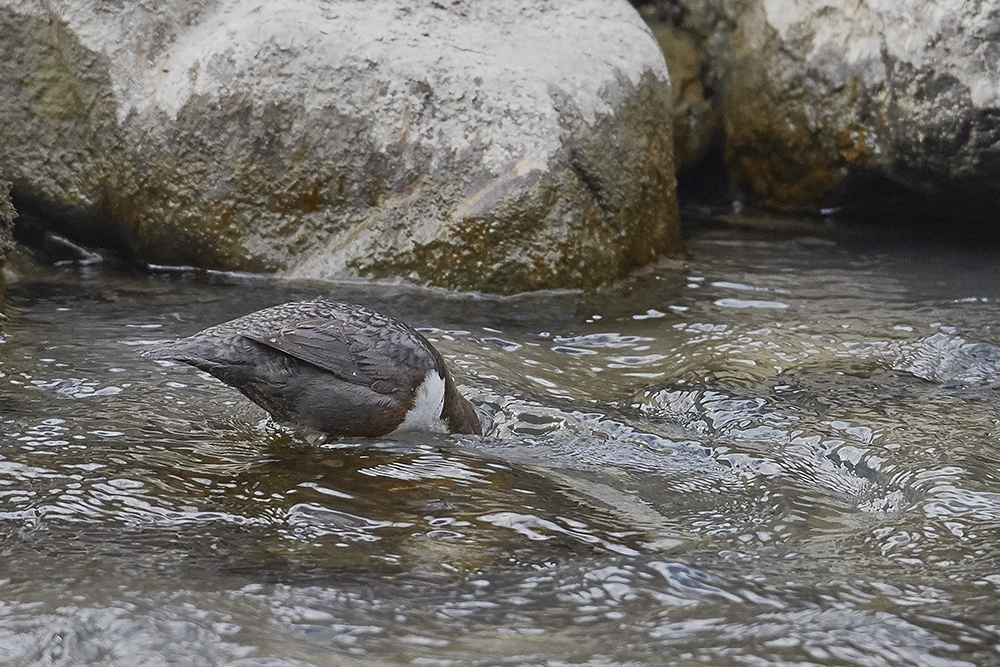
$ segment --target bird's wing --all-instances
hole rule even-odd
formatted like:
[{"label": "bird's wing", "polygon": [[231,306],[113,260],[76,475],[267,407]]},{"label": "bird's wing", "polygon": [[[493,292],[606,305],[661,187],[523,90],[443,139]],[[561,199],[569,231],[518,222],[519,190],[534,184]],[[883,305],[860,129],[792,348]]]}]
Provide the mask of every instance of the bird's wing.
[{"label": "bird's wing", "polygon": [[345,381],[370,387],[376,392],[389,394],[401,389],[410,390],[420,384],[428,370],[444,365],[439,356],[419,334],[402,323],[367,310],[355,308],[348,317],[309,318],[290,323],[273,332],[255,332],[244,335],[248,338],[323,369]]}]

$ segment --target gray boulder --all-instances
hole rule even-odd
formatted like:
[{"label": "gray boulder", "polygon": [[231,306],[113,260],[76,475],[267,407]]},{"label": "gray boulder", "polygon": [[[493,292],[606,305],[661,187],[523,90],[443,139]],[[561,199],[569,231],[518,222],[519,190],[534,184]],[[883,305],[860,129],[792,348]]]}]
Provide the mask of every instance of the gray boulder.
[{"label": "gray boulder", "polygon": [[673,25],[698,49],[699,88],[711,92],[712,114],[702,111],[696,120],[716,122],[726,135],[726,162],[740,191],[777,206],[814,206],[849,183],[882,182],[932,202],[988,212],[1000,202],[1000,95],[998,57],[1000,50],[1000,6],[991,3],[927,2],[916,0],[873,0],[846,4],[812,0],[681,0],[683,11],[672,14]]},{"label": "gray boulder", "polygon": [[0,0],[0,119],[8,141],[0,149],[0,162],[22,197],[70,230],[107,236],[147,261],[234,270],[271,271],[296,278],[401,277],[452,288],[507,292],[544,288],[592,286],[612,279],[679,246],[670,130],[670,88],[664,57],[637,13],[623,0],[520,0],[497,3],[460,1],[412,3],[403,0],[247,2],[243,0],[176,0],[155,4],[73,0],[54,6],[34,0]]}]

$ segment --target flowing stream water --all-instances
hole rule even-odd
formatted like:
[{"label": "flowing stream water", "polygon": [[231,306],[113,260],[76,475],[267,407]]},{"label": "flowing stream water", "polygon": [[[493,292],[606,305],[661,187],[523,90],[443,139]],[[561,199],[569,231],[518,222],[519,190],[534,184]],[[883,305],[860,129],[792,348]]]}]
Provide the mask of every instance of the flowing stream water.
[{"label": "flowing stream water", "polygon": [[[896,240],[834,226],[700,225],[691,230],[686,259],[664,262],[598,294],[563,292],[492,298],[396,285],[284,283],[256,277],[173,270],[133,273],[100,266],[28,267],[10,286],[0,354],[0,665],[146,666],[465,665],[959,666],[1000,664],[1000,347],[1000,254],[996,251]],[[315,445],[270,421],[236,391],[189,367],[143,359],[139,350],[265,306],[320,295],[361,303],[424,328],[487,423],[486,437],[412,435],[403,440],[348,441]]]}]

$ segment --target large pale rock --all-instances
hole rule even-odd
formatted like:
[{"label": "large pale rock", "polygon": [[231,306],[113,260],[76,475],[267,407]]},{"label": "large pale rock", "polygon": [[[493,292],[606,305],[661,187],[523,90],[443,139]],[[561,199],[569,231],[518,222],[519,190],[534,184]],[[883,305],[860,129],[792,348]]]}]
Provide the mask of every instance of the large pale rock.
[{"label": "large pale rock", "polygon": [[496,3],[465,1],[411,3],[400,0],[284,1],[194,0],[142,3],[72,0],[55,4],[28,0],[0,0],[0,119],[7,141],[0,149],[0,162],[26,203],[77,228],[111,234],[143,259],[227,269],[276,271],[293,277],[400,276],[449,287],[503,292],[599,284],[678,246],[670,127],[670,88],[663,56],[641,19],[624,0],[520,0]]},{"label": "large pale rock", "polygon": [[717,111],[726,134],[728,164],[743,191],[778,206],[814,205],[840,187],[848,174],[887,179],[933,201],[969,210],[970,204],[992,211],[1000,200],[1000,6],[985,2],[898,0],[683,0],[684,14],[675,24],[700,50],[699,83],[711,93],[711,106]]}]

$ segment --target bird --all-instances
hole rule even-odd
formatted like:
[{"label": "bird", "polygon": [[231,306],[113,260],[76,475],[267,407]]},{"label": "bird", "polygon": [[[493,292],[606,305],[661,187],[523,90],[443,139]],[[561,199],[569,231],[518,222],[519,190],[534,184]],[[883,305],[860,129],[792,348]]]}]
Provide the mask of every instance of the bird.
[{"label": "bird", "polygon": [[362,306],[320,298],[275,305],[211,327],[185,338],[149,347],[143,353],[148,359],[180,361],[206,372],[233,387],[270,414],[275,421],[318,431],[322,436],[375,438],[410,431],[482,435],[482,427],[474,407],[460,394],[440,354],[420,332],[405,323]]}]

